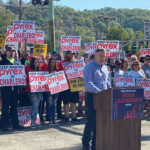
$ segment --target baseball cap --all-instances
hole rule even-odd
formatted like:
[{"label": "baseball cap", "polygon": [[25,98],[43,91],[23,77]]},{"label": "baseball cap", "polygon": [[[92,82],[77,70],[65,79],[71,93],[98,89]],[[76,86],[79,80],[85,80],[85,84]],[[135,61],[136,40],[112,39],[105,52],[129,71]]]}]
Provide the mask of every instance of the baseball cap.
[{"label": "baseball cap", "polygon": [[70,50],[68,50],[67,52],[66,50],[66,54],[72,54],[70,53],[75,54],[76,54],[76,53]]},{"label": "baseball cap", "polygon": [[88,58],[89,54],[86,52],[82,55],[86,57],[87,56]]},{"label": "baseball cap", "polygon": [[125,55],[128,57],[132,56],[132,53],[129,53]]},{"label": "baseball cap", "polygon": [[13,47],[6,45],[5,48],[6,51],[15,51],[14,47]]},{"label": "baseball cap", "polygon": [[117,66],[121,64],[121,61],[117,59],[115,62],[115,66],[116,64]]}]

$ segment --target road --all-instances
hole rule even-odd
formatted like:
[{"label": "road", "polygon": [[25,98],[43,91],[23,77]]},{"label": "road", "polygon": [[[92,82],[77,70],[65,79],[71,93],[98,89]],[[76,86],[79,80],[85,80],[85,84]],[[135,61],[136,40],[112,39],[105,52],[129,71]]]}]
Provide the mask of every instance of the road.
[{"label": "road", "polygon": [[[82,149],[81,140],[84,127],[85,121],[81,121],[80,123],[74,123],[66,124],[62,122],[57,126],[53,126],[49,127],[48,123],[41,126],[43,127],[37,129],[33,129],[27,128],[22,131],[15,131],[11,129],[8,133],[0,131],[0,150],[80,150]],[[142,150],[150,150],[150,120],[146,119],[145,118],[142,122]]]}]

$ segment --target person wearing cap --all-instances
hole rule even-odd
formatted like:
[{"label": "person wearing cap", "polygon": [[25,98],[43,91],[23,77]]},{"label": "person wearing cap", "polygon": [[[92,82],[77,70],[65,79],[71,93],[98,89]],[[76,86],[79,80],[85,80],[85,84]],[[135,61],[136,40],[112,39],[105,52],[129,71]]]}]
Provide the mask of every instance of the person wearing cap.
[{"label": "person wearing cap", "polygon": [[[61,94],[61,96],[63,100],[64,105],[65,117],[65,122],[69,122],[70,121],[69,118],[69,104],[71,104],[72,116],[72,121],[78,121],[77,117],[76,116],[76,103],[79,103],[79,92],[71,92],[70,89],[65,91],[64,91],[60,93],[59,98]],[[58,67],[59,71],[65,70],[63,68],[63,66],[62,64],[65,62],[74,62],[76,61],[74,57],[74,53],[73,52],[69,50],[69,51],[66,52],[65,59],[58,64]],[[68,82],[69,84],[69,81]]]},{"label": "person wearing cap", "polygon": [[118,58],[115,62],[114,67],[115,65],[114,72],[114,76],[118,76],[119,74],[119,76],[124,74],[124,71],[121,70],[122,63]]},{"label": "person wearing cap", "polygon": [[[143,70],[147,79],[150,79],[150,55],[146,55],[144,59],[144,65],[142,67]],[[148,101],[148,105],[149,109],[148,115],[150,116],[150,101]]]},{"label": "person wearing cap", "polygon": [[94,60],[85,67],[83,73],[84,77],[85,89],[86,94],[85,97],[85,101],[87,109],[87,120],[84,131],[82,140],[83,150],[89,150],[90,148],[90,142],[92,138],[92,146],[91,150],[95,150],[96,148],[96,144],[95,146],[96,140],[96,111],[94,108],[94,94],[106,90],[111,87],[109,75],[109,72],[107,66],[105,65],[106,55],[106,51],[103,49],[97,49],[95,52],[95,60]]},{"label": "person wearing cap", "polygon": [[[16,129],[22,129],[24,128],[19,125],[19,124],[17,112],[18,100],[18,88],[20,87],[16,86],[5,86],[7,87],[3,87],[1,88],[2,104],[2,120],[3,124],[2,129],[4,131],[8,131],[9,123],[9,119],[11,115],[11,121],[13,125],[13,128]],[[9,46],[7,46],[6,45],[5,50],[6,57],[2,57],[4,58],[0,61],[0,65],[14,65],[15,63],[15,59],[13,57],[13,48]],[[9,112],[9,107],[11,107],[10,111],[10,115]]]},{"label": "person wearing cap", "polygon": [[86,51],[83,55],[83,57],[84,61],[89,58],[89,55]]}]

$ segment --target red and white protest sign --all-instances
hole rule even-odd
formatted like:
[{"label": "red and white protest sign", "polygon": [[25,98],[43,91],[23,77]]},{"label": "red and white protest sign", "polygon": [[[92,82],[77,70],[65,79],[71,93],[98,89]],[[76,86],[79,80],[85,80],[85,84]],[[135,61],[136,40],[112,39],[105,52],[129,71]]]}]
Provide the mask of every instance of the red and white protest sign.
[{"label": "red and white protest sign", "polygon": [[22,65],[1,65],[0,68],[0,87],[9,86],[17,86],[26,85],[26,81],[25,74],[24,66]]},{"label": "red and white protest sign", "polygon": [[135,78],[132,77],[134,76],[115,76],[114,80],[115,86],[116,87],[135,87],[136,83],[135,85]]},{"label": "red and white protest sign", "polygon": [[42,92],[49,91],[48,84],[47,85],[46,75],[48,75],[48,72],[44,71],[46,72],[29,72],[29,79],[30,83],[31,87],[30,85],[31,89],[31,92]]},{"label": "red and white protest sign", "polygon": [[24,38],[31,39],[35,39],[35,23],[34,21],[26,20],[15,20],[13,21],[14,33],[14,38],[17,39],[26,39]]},{"label": "red and white protest sign", "polygon": [[90,43],[85,43],[85,47],[87,54],[88,52],[90,57],[92,54],[95,54],[95,49],[96,51],[98,47],[97,42],[92,42]]},{"label": "red and white protest sign", "polygon": [[67,79],[71,79],[81,77],[83,77],[83,70],[86,65],[84,61],[85,60],[80,59],[82,60],[77,60],[77,61],[70,63],[71,62],[66,62],[62,63],[63,67],[64,70],[67,77]]},{"label": "red and white protest sign", "polygon": [[137,87],[141,87],[144,88],[144,97],[146,100],[150,100],[150,79],[146,80],[141,79],[137,79],[136,84]]},{"label": "red and white protest sign", "polygon": [[45,32],[43,31],[39,31],[35,30],[35,41],[32,43],[43,44],[44,44],[45,34]]},{"label": "red and white protest sign", "polygon": [[147,56],[145,55],[150,55],[150,49],[142,49],[140,52],[140,56],[143,57]]},{"label": "red and white protest sign", "polygon": [[105,40],[107,41],[103,40],[99,40],[98,42],[97,40],[98,48],[104,48],[106,51],[106,57],[113,58],[120,58],[119,49],[119,41],[109,41]]},{"label": "red and white protest sign", "polygon": [[[34,34],[33,32],[34,36],[33,37],[35,38],[27,38],[27,42],[30,43],[44,44],[45,32],[43,31],[38,31],[36,29]],[[24,39],[23,38],[19,39],[17,37],[17,40],[14,36],[14,27],[12,26],[8,26],[7,29],[7,41],[8,43],[15,42],[23,42]]]},{"label": "red and white protest sign", "polygon": [[[25,127],[29,127],[31,124],[31,106],[27,107],[18,107],[17,110],[18,115],[19,125]],[[39,113],[38,115],[37,113],[36,124],[40,124],[40,122]]]},{"label": "red and white protest sign", "polygon": [[61,51],[65,51],[69,50],[74,51],[80,51],[81,49],[81,37],[79,36],[61,36]]},{"label": "red and white protest sign", "polygon": [[69,86],[65,76],[64,71],[59,71],[61,72],[52,73],[46,76],[48,85],[49,87],[50,93],[53,94],[60,93],[58,92],[64,91],[69,89]]}]

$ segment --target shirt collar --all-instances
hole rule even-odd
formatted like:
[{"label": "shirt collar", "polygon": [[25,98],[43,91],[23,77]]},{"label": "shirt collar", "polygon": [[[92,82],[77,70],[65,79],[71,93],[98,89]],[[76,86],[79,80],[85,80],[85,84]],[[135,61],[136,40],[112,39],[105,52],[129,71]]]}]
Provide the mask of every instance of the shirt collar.
[{"label": "shirt collar", "polygon": [[101,66],[98,64],[96,60],[93,61],[95,65],[96,64],[98,67],[102,67],[104,65]]}]

